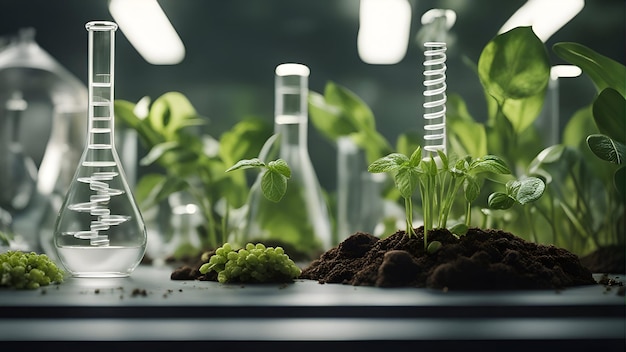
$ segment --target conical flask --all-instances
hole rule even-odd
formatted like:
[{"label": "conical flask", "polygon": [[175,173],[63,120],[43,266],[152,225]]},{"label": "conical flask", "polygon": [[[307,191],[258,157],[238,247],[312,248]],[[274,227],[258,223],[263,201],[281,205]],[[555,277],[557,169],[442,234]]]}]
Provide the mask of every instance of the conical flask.
[{"label": "conical flask", "polygon": [[261,174],[251,189],[247,225],[243,235],[248,242],[258,240],[292,249],[298,254],[313,258],[321,252],[331,247],[331,228],[327,205],[322,194],[320,185],[308,152],[307,141],[308,115],[308,78],[310,71],[308,67],[301,64],[288,63],[277,66],[275,73],[275,134],[277,138],[267,153],[260,157],[266,162],[280,158],[286,161],[291,169],[291,177],[288,181],[286,194],[278,203],[265,199],[260,189]]},{"label": "conical flask", "polygon": [[75,277],[120,277],[129,276],[143,258],[146,246],[146,231],[143,219],[131,192],[114,145],[114,69],[115,35],[117,23],[103,21],[96,21],[85,24],[89,37],[88,134],[84,150],[56,221],[54,233],[54,244],[59,258],[64,267]]}]

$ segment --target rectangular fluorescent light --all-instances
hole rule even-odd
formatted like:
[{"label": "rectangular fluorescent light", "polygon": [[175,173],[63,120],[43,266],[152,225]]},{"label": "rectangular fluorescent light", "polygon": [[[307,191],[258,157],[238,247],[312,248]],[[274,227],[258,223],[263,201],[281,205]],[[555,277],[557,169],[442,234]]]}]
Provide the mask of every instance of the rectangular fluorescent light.
[{"label": "rectangular fluorescent light", "polygon": [[394,64],[400,62],[404,57],[406,53],[409,41],[411,18],[411,7],[407,0],[361,0],[359,12],[359,28],[357,40],[358,52],[359,56],[365,63],[372,64]]},{"label": "rectangular fluorescent light", "polygon": [[523,6],[519,8],[503,26],[498,33],[500,34],[521,26],[531,26],[534,32],[542,42],[546,42],[550,37],[567,23],[583,9],[584,5],[584,0],[528,0]]},{"label": "rectangular fluorescent light", "polygon": [[171,65],[180,63],[184,59],[185,53],[185,48],[179,36],[160,6],[156,0],[109,0],[109,10],[112,16],[125,36],[142,57],[148,62],[155,65]]}]

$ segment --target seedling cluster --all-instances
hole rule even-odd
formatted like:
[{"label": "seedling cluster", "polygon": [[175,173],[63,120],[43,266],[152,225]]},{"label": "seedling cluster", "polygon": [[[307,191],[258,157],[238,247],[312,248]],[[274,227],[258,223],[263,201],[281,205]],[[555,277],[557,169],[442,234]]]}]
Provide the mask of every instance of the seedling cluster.
[{"label": "seedling cluster", "polygon": [[[445,229],[455,201],[462,187],[465,205],[465,222],[452,228],[452,232],[458,235],[465,234],[471,223],[471,212],[472,204],[480,195],[481,176],[485,174],[505,175],[511,173],[505,162],[497,156],[489,155],[474,159],[467,157],[452,163],[444,152],[439,151],[436,156],[422,158],[422,150],[419,145],[410,156],[399,153],[392,153],[377,160],[369,165],[368,171],[372,173],[389,173],[393,175],[395,185],[404,199],[406,218],[406,232],[408,236],[416,236],[413,224],[413,195],[418,188],[421,196],[424,234],[424,248],[433,253],[442,244],[435,242],[429,244],[427,238],[428,232],[436,227]],[[499,192],[493,193],[489,198],[489,206],[498,209],[506,209],[511,207],[516,203],[523,205],[541,197],[546,186],[539,178],[529,177],[521,180],[512,180],[507,183],[505,193]]]}]

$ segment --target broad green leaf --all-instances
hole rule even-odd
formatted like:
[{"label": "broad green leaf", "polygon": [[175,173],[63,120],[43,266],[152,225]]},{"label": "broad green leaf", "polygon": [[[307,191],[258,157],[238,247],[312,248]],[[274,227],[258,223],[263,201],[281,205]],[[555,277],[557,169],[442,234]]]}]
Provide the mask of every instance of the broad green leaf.
[{"label": "broad green leaf", "polygon": [[591,49],[581,44],[570,42],[554,43],[553,50],[557,56],[581,68],[583,72],[589,76],[594,83],[599,93],[606,88],[613,88],[623,96],[626,96],[626,66]]},{"label": "broad green leaf", "polygon": [[197,112],[185,95],[178,92],[167,92],[156,99],[153,103],[149,112],[148,119],[153,128],[169,138],[182,128],[203,123],[203,120],[198,118]]},{"label": "broad green leaf", "polygon": [[505,162],[500,158],[494,155],[487,155],[474,160],[471,162],[468,171],[472,174],[476,175],[481,173],[490,172],[496,174],[510,174],[511,172]]},{"label": "broad green leaf", "polygon": [[607,136],[599,134],[595,134],[588,136],[587,143],[592,152],[598,157],[603,160],[611,162],[611,163],[620,164],[624,163],[624,159],[626,156],[626,146],[613,140]]},{"label": "broad green leaf", "polygon": [[508,209],[512,207],[515,203],[515,199],[514,199],[505,193],[501,192],[494,192],[489,196],[488,200],[488,204],[490,208],[495,209]]},{"label": "broad green leaf", "polygon": [[271,123],[259,118],[249,117],[235,124],[232,128],[221,135],[219,141],[219,155],[225,163],[230,164],[234,163],[239,160],[246,159],[251,159],[258,156],[261,149],[266,140],[273,134],[273,127]]},{"label": "broad green leaf", "polygon": [[393,153],[386,156],[375,161],[368,166],[368,172],[373,173],[382,173],[387,172],[394,171],[398,170],[401,166],[409,163],[409,158],[405,155],[398,153]]},{"label": "broad green leaf", "polygon": [[309,117],[313,127],[329,140],[334,141],[338,138],[359,131],[356,127],[344,112],[341,107],[332,105],[327,103],[323,95],[313,91],[309,91],[308,102]]},{"label": "broad green leaf", "polygon": [[516,195],[515,194],[516,201],[522,205],[535,201],[541,197],[545,189],[545,185],[543,181],[538,178],[534,177],[529,177],[523,179],[519,181],[520,185]]},{"label": "broad green leaf", "polygon": [[272,169],[267,169],[263,174],[261,181],[261,188],[262,192],[267,199],[274,202],[279,202],[282,198],[286,192],[287,186],[287,180],[285,176]]},{"label": "broad green leaf", "polygon": [[278,159],[274,161],[270,161],[268,164],[268,168],[279,173],[287,178],[291,178],[291,170],[285,160],[281,159]]},{"label": "broad green leaf", "polygon": [[478,182],[475,177],[469,176],[464,180],[464,196],[466,201],[471,202],[472,202],[479,196],[480,192],[480,186]]},{"label": "broad green leaf", "polygon": [[592,105],[588,105],[576,111],[566,124],[562,134],[562,144],[570,147],[579,148],[582,146],[586,145],[586,139],[588,135],[599,132],[593,118]]},{"label": "broad green leaf", "polygon": [[486,91],[502,104],[505,100],[513,99],[517,100],[535,96],[543,92],[547,86],[550,72],[550,66],[546,49],[541,41],[529,27],[518,27],[497,36],[486,45],[479,58],[478,67],[479,78]]},{"label": "broad green leaf", "polygon": [[166,142],[156,145],[150,149],[147,155],[140,160],[140,165],[145,166],[153,164],[157,160],[162,157],[165,153],[169,151],[174,150],[180,147],[178,142],[173,141],[169,142]]},{"label": "broad green leaf", "polygon": [[158,174],[148,174],[140,179],[136,186],[134,195],[136,196],[139,203],[144,208],[152,207],[164,200],[172,194],[183,190],[187,189],[188,185],[185,181],[179,178]]},{"label": "broad green leaf", "polygon": [[413,194],[419,183],[419,173],[413,168],[402,168],[395,174],[394,179],[396,186],[404,198],[410,198]]},{"label": "broad green leaf", "polygon": [[139,118],[134,111],[136,104],[123,100],[114,100],[114,113],[117,121],[118,120],[125,125],[136,130],[142,143],[148,148],[163,141],[163,137],[158,133],[154,131],[147,120]]},{"label": "broad green leaf", "polygon": [[531,162],[528,169],[530,174],[536,173],[540,169],[542,165],[546,164],[550,164],[558,161],[562,156],[565,149],[565,146],[561,144],[550,146],[541,151]]},{"label": "broad green leaf", "polygon": [[[596,125],[601,133],[606,135],[612,139],[623,144],[626,144],[626,99],[615,90],[607,87],[606,89],[602,90],[593,103],[593,115]],[[626,81],[626,76],[624,78]]]},{"label": "broad green leaf", "polygon": [[225,172],[230,172],[235,170],[244,169],[263,167],[265,167],[265,163],[261,161],[261,160],[257,158],[252,158],[254,159],[246,159],[238,161],[237,163],[226,170]]},{"label": "broad green leaf", "polygon": [[473,157],[478,157],[487,154],[487,139],[484,125],[473,120],[468,111],[465,103],[459,95],[455,94],[449,94],[447,102],[446,122],[449,136],[447,136],[453,151],[454,149],[458,155],[469,155]]},{"label": "broad green leaf", "polygon": [[534,122],[541,112],[543,108],[545,97],[545,91],[539,92],[541,93],[521,99],[509,99],[505,100],[502,106],[502,113],[511,123],[516,133],[520,133],[526,130]]},{"label": "broad green leaf", "polygon": [[358,130],[375,130],[375,119],[373,114],[369,107],[354,93],[348,89],[333,82],[328,82],[325,87],[324,95],[328,103],[334,106],[342,107],[342,109],[347,116],[346,116]]}]

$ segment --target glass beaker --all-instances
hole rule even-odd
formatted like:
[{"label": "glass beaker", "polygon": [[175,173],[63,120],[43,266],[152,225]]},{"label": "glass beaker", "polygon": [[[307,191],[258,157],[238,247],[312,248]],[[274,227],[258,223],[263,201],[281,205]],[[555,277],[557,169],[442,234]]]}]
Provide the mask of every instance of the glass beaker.
[{"label": "glass beaker", "polygon": [[310,158],[307,145],[308,113],[308,78],[310,71],[308,67],[302,64],[289,63],[276,66],[275,73],[275,133],[277,138],[266,156],[260,156],[266,162],[280,158],[286,161],[291,169],[291,177],[288,182],[285,196],[278,203],[265,199],[260,189],[261,174],[251,189],[247,225],[242,235],[249,241],[262,241],[283,246],[286,251],[293,250],[304,256],[314,257],[332,246],[330,219],[326,203],[316,174]]},{"label": "glass beaker", "polygon": [[54,233],[54,243],[60,261],[72,275],[80,277],[120,277],[129,276],[142,259],[146,248],[146,231],[143,219],[126,179],[114,142],[114,69],[115,35],[117,24],[105,21],[93,21],[86,24],[89,37],[88,132],[84,150],[56,221]]}]

